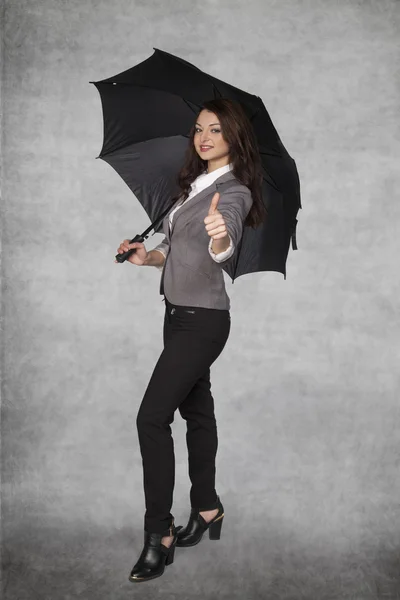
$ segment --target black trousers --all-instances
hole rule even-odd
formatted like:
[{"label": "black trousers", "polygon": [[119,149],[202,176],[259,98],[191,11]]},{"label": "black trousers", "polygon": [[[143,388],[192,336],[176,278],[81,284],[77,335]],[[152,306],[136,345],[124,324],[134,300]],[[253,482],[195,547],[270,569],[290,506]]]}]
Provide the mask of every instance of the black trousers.
[{"label": "black trousers", "polygon": [[175,479],[175,458],[171,426],[176,408],[187,423],[187,439],[189,475],[191,481],[190,498],[191,507],[201,510],[209,510],[216,508],[217,496],[215,488],[215,461],[218,443],[213,397],[211,393],[210,367],[222,352],[230,333],[230,311],[224,310],[172,305],[165,296],[165,311],[163,331],[164,348],[156,364],[139,409],[136,421],[143,466],[143,478],[146,510],[144,520],[144,531],[168,535],[168,529],[175,519],[171,512]]}]

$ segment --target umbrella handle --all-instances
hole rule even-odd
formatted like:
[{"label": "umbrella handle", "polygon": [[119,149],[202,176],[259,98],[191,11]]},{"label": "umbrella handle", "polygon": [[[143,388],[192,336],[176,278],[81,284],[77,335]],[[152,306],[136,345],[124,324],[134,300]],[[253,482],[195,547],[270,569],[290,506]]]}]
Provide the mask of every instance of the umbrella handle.
[{"label": "umbrella handle", "polygon": [[[114,258],[118,261],[116,262],[122,263],[126,260],[135,252],[136,252],[136,248],[133,248],[123,253],[118,253]],[[138,234],[132,239],[131,239],[129,243],[139,242],[143,242],[145,238],[146,237],[140,234]]]}]

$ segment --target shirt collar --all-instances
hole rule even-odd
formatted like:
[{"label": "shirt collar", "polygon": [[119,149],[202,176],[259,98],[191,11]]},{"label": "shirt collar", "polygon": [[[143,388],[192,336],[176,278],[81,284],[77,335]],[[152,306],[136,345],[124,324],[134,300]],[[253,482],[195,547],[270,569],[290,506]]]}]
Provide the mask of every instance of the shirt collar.
[{"label": "shirt collar", "polygon": [[234,164],[230,163],[229,164],[221,167],[215,170],[210,173],[207,172],[202,174],[202,176],[207,176],[208,180],[210,178],[216,179],[221,175],[233,169],[233,165]]},{"label": "shirt collar", "polygon": [[210,173],[206,172],[199,175],[196,179],[191,185],[192,192],[199,187],[199,184],[202,188],[210,186],[215,180],[225,173],[233,169],[233,163],[229,163],[229,164],[216,169]]}]

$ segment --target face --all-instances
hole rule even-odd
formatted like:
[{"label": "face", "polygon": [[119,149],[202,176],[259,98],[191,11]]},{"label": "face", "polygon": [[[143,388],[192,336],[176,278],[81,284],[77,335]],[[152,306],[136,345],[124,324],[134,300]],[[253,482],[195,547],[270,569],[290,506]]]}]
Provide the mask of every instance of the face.
[{"label": "face", "polygon": [[[197,152],[202,159],[208,161],[208,171],[211,171],[222,166],[229,164],[229,144],[223,139],[220,122],[216,114],[207,110],[202,110],[198,118],[195,126],[194,145]],[[210,146],[210,149],[202,149],[201,145]]]}]

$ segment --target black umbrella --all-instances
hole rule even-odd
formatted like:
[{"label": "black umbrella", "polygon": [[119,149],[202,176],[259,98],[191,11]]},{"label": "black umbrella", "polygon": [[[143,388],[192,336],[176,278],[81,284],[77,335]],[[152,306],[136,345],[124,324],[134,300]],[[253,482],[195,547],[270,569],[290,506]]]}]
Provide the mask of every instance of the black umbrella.
[{"label": "black umbrella", "polygon": [[[141,63],[112,77],[93,83],[99,91],[103,110],[104,138],[99,157],[115,169],[136,196],[153,223],[141,235],[137,234],[130,242],[143,242],[153,228],[156,233],[162,230],[162,220],[171,208],[172,197],[180,191],[177,181],[187,147],[190,129],[205,100],[221,97],[239,102],[253,125],[262,162],[264,174],[262,190],[263,200],[268,213],[263,223],[255,229],[245,225],[240,247],[235,259],[221,266],[233,280],[246,273],[262,271],[279,271],[286,277],[286,263],[291,237],[293,249],[297,249],[296,240],[297,211],[301,208],[299,179],[295,162],[285,149],[261,99],[207,74],[185,60],[153,47],[153,55]],[[115,256],[118,263],[126,260],[135,249]]]}]

